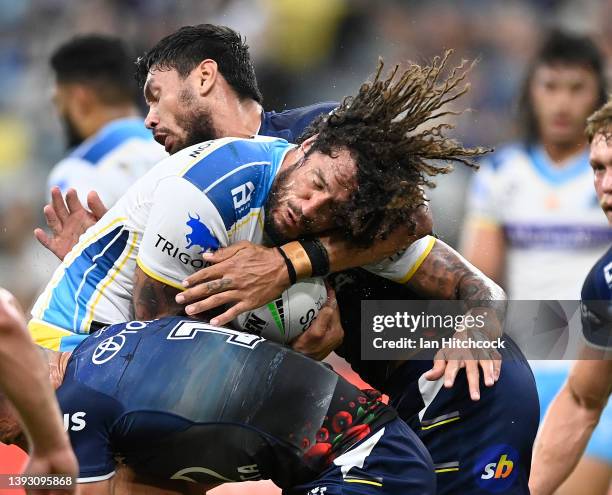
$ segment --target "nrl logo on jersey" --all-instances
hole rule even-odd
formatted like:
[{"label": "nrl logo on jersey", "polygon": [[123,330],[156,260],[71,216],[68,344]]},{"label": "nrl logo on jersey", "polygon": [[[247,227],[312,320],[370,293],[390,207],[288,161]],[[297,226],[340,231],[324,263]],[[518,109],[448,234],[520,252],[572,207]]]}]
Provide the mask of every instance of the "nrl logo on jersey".
[{"label": "nrl logo on jersey", "polygon": [[186,249],[188,249],[194,246],[198,246],[202,248],[198,254],[201,254],[209,250],[217,250],[220,245],[218,240],[214,236],[209,229],[201,220],[200,216],[193,217],[188,213],[188,220],[185,225],[191,229],[191,233],[186,235],[187,244]]}]

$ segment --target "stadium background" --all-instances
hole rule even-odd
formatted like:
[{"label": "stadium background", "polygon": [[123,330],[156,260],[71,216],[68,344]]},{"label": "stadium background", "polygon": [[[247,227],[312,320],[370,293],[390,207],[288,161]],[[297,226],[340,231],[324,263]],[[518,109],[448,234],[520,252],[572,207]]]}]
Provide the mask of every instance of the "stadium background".
[{"label": "stadium background", "polygon": [[[476,57],[481,60],[471,75],[472,91],[462,102],[473,109],[455,131],[466,143],[495,146],[516,136],[514,115],[519,86],[531,54],[546,26],[559,25],[593,36],[612,63],[612,0],[533,0],[529,1],[479,0],[431,1],[389,0],[174,0],[0,0],[0,235],[0,285],[12,289],[27,309],[56,264],[50,255],[37,245],[32,234],[33,227],[43,224],[42,209],[46,197],[45,180],[51,168],[65,152],[62,130],[51,103],[52,76],[48,66],[48,55],[59,44],[77,33],[103,32],[122,36],[139,54],[182,25],[206,22],[228,25],[242,33],[249,41],[266,109],[279,111],[319,101],[335,100],[354,91],[374,68],[379,54],[390,64],[407,60],[424,61],[450,47],[456,50],[455,59]],[[461,169],[438,181],[439,187],[431,193],[437,234],[455,247],[462,221],[466,187],[471,172]],[[26,459],[15,450],[0,445],[0,473],[17,473]],[[279,492],[268,483],[248,487],[249,494],[270,494]],[[219,487],[214,494],[244,493],[244,485]],[[20,492],[0,490],[0,495]]]}]

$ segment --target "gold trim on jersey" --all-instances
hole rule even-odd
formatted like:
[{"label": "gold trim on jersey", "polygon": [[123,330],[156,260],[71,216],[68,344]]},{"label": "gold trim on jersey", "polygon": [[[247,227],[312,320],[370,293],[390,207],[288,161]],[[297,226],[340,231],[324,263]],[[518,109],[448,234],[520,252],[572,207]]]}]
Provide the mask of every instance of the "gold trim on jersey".
[{"label": "gold trim on jersey", "polygon": [[62,337],[76,335],[75,333],[50,324],[46,322],[36,319],[32,319],[28,324],[28,330],[35,344],[55,351],[59,351]]},{"label": "gold trim on jersey", "polygon": [[107,272],[107,280],[99,290],[96,299],[91,303],[88,316],[85,322],[85,328],[89,331],[92,320],[93,322],[95,309],[102,297],[104,292],[122,270],[124,266],[130,258],[130,256],[135,249],[139,236],[137,232],[131,232],[132,238],[129,248],[123,259],[118,266],[115,267],[113,274],[109,278]]},{"label": "gold trim on jersey", "polygon": [[398,283],[404,284],[408,282],[413,276],[420,267],[425,259],[430,253],[437,239],[431,235],[427,246],[407,273],[403,277],[398,280]]},{"label": "gold trim on jersey", "polygon": [[82,252],[87,247],[101,237],[116,224],[127,220],[127,217],[118,217],[101,229],[82,241],[75,245],[63,260],[61,265],[62,269],[58,269],[45,289],[46,295],[44,301],[36,315],[32,315],[40,318],[48,308],[51,299],[55,290],[62,279],[66,271],[72,263]]},{"label": "gold trim on jersey", "polygon": [[140,258],[136,259],[137,264],[147,276],[179,290],[184,291],[185,287],[176,283],[176,282],[170,280],[156,273],[151,269],[144,265]]}]

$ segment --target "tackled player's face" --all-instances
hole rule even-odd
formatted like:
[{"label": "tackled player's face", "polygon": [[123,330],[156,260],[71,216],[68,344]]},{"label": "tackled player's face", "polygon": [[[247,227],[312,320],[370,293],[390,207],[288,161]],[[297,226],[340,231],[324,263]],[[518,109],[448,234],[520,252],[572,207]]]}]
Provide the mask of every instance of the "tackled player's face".
[{"label": "tackled player's face", "polygon": [[590,163],[594,173],[594,184],[598,200],[610,224],[612,225],[612,136],[599,133],[594,136],[590,149]]},{"label": "tackled player's face", "polygon": [[588,68],[578,65],[541,65],[534,72],[530,90],[534,113],[537,119],[540,136],[543,142],[559,146],[576,144],[584,141],[584,129],[587,117],[593,112],[597,104],[598,94],[598,83],[595,73]]},{"label": "tackled player's face", "polygon": [[299,153],[302,158],[284,169],[277,176],[271,190],[265,209],[265,230],[277,243],[312,234],[317,234],[331,230],[336,226],[337,207],[349,199],[356,186],[356,165],[348,150],[342,149],[331,157],[316,151],[304,158],[300,149]]},{"label": "tackled player's face", "polygon": [[172,154],[194,144],[222,137],[217,135],[212,122],[212,115],[202,98],[196,92],[193,85],[193,74],[182,79],[176,70],[158,70],[154,69],[149,72],[144,89],[145,100],[150,108],[145,120],[145,125],[152,130],[155,140],[164,146],[167,152]]}]

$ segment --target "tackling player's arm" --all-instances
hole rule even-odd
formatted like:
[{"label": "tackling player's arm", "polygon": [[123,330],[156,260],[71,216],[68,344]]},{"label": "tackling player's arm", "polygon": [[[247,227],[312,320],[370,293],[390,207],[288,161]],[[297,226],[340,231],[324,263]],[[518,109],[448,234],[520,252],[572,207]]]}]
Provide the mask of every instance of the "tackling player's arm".
[{"label": "tackling player's arm", "polygon": [[[468,262],[458,253],[438,239],[419,267],[404,284],[422,297],[438,300],[460,300],[465,302],[470,314],[484,316],[486,323],[480,331],[490,340],[502,335],[502,324],[506,307],[506,295],[502,289]],[[423,376],[431,381],[445,376],[445,387],[451,387],[459,370],[465,367],[468,380],[470,395],[473,400],[479,400],[479,365],[482,369],[485,386],[492,386],[499,378],[501,367],[501,360],[497,352],[485,353],[467,349],[449,349],[438,352],[434,361],[434,367]],[[470,331],[466,330],[458,336],[463,337]]]},{"label": "tackling player's arm", "polygon": [[597,424],[612,391],[612,360],[580,360],[574,364],[567,381],[550,406],[546,415],[534,448],[529,487],[533,495],[550,495],[557,489],[576,467]]},{"label": "tackling player's arm", "polygon": [[[76,478],[78,466],[67,435],[64,431],[59,408],[49,381],[49,369],[44,366],[39,352],[32,343],[25,326],[25,319],[13,296],[4,289],[0,289],[0,391],[4,391],[19,413],[27,432],[27,440],[18,430],[16,438],[10,438],[11,434],[0,427],[3,440],[9,440],[24,448],[30,447],[30,459],[25,472],[30,475],[69,475]],[[67,493],[75,491],[72,487],[55,493]]]},{"label": "tackling player's arm", "polygon": [[[198,314],[228,303],[236,303],[210,322],[216,325],[224,325],[234,319],[238,314],[261,306],[277,297],[291,285],[286,264],[278,249],[265,247],[244,241],[204,255],[204,259],[213,265],[202,269],[187,278],[184,282],[187,289],[177,297],[177,303],[186,304],[185,312],[190,315]],[[410,245],[418,239],[431,233],[432,225],[431,212],[426,205],[417,210],[412,219],[415,225],[415,230],[407,226],[396,229],[387,239],[377,241],[367,249],[351,246],[341,235],[331,234],[318,238],[328,253],[330,272],[336,272],[351,268],[370,264],[385,259]],[[239,293],[241,297],[237,300],[234,293]],[[232,290],[232,294],[223,292]]]}]

